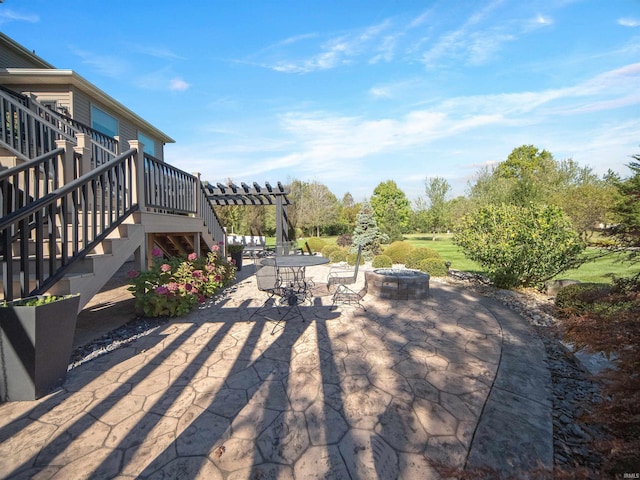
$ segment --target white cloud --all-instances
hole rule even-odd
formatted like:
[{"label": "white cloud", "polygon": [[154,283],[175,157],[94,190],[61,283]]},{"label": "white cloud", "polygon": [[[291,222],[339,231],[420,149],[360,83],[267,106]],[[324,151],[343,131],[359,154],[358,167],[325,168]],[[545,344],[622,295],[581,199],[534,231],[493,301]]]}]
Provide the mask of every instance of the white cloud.
[{"label": "white cloud", "polygon": [[[385,34],[391,27],[391,22],[386,20],[378,24],[344,34],[333,36],[317,47],[318,52],[310,54],[303,58],[291,58],[251,62],[276,71],[287,73],[306,73],[331,69],[351,63],[363,56],[369,56],[369,63],[376,63],[380,61],[390,61],[393,57],[396,39],[394,34]],[[318,34],[308,34],[289,38],[268,47],[259,52],[258,56],[263,56],[268,53],[273,56],[288,57],[292,55],[288,52],[279,50],[283,47],[298,43],[303,40],[317,38]],[[274,50],[278,50],[277,54]]]},{"label": "white cloud", "polygon": [[392,95],[389,89],[384,87],[373,87],[369,90],[369,94],[373,97],[376,98],[392,98]]},{"label": "white cloud", "polygon": [[640,26],[640,19],[633,18],[629,17],[624,17],[626,18],[622,18],[618,19],[617,23],[622,26],[629,27],[636,27]]},{"label": "white cloud", "polygon": [[79,49],[72,47],[71,49],[74,54],[81,58],[83,64],[87,65],[102,75],[113,78],[121,78],[129,69],[128,63],[121,58],[123,57],[108,55],[102,55],[97,53]]},{"label": "white cloud", "polygon": [[14,21],[23,21],[31,23],[37,23],[40,21],[40,17],[35,14],[26,14],[20,13],[10,9],[2,9],[0,12],[0,23],[6,23]]},{"label": "white cloud", "polygon": [[157,58],[168,59],[175,59],[182,60],[185,58],[180,56],[174,52],[168,49],[162,47],[139,45],[141,44],[129,44],[129,47],[135,51],[142,54]]},{"label": "white cloud", "polygon": [[177,77],[170,80],[170,82],[169,89],[173,91],[185,91],[190,88],[190,84],[185,81],[181,78]]},{"label": "white cloud", "polygon": [[550,25],[554,23],[553,19],[549,17],[545,16],[541,14],[538,14],[535,19],[534,23],[543,26]]}]

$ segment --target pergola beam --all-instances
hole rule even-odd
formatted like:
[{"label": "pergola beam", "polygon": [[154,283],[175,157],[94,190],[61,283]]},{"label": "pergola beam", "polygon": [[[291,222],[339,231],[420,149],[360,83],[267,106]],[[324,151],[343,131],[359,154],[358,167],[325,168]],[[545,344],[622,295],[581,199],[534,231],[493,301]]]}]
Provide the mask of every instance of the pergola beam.
[{"label": "pergola beam", "polygon": [[290,189],[284,187],[281,182],[277,182],[275,188],[266,181],[264,187],[254,181],[251,187],[242,181],[240,187],[232,183],[226,185],[218,183],[214,186],[210,184],[205,188],[209,191],[208,198],[214,205],[223,206],[276,205],[276,239],[278,243],[287,242],[288,238],[289,225],[287,211],[287,206],[292,203],[286,195],[290,193]]}]

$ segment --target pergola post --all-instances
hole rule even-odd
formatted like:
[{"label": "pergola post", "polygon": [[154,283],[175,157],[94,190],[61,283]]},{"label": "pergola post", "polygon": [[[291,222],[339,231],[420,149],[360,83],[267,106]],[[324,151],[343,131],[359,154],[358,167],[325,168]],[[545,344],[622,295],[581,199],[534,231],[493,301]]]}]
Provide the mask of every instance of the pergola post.
[{"label": "pergola post", "polygon": [[276,244],[285,244],[288,240],[288,229],[287,206],[283,205],[282,196],[276,196]]}]

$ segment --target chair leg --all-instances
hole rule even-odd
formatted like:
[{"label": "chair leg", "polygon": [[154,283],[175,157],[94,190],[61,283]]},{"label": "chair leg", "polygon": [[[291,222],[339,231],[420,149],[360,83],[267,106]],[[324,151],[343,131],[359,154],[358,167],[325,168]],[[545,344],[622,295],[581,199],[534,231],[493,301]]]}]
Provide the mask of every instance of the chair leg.
[{"label": "chair leg", "polygon": [[[289,305],[283,317],[277,320],[272,330],[271,335],[274,335],[277,327],[279,326],[281,322],[283,322],[292,311],[294,308],[297,312],[297,313],[301,318],[303,324],[305,321],[305,319],[300,308],[299,304],[297,302],[293,305]],[[271,319],[269,320],[273,320],[275,319]]]},{"label": "chair leg", "polygon": [[266,309],[268,303],[272,300],[274,300],[274,305],[276,308],[278,312],[278,314],[280,314],[280,310],[278,306],[277,301],[275,301],[274,295],[270,295],[265,301],[258,309],[253,312],[249,318],[249,320],[255,315],[259,312],[265,309]]},{"label": "chair leg", "polygon": [[344,305],[355,305],[361,308],[366,312],[367,310],[361,302],[362,296],[358,293],[349,288],[344,285],[338,285],[338,287],[334,293],[332,299],[332,308],[334,308],[338,302]]}]

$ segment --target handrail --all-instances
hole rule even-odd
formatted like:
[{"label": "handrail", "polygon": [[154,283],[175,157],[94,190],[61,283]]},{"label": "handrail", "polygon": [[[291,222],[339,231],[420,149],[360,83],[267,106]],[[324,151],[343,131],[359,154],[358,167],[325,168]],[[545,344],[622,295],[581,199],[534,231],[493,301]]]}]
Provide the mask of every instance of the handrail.
[{"label": "handrail", "polygon": [[197,207],[195,201],[196,177],[145,153],[144,155],[145,201],[146,208],[161,213],[193,214],[197,213]]},{"label": "handrail", "polygon": [[55,113],[67,122],[80,132],[88,134],[94,140],[103,148],[113,153],[117,153],[118,145],[118,141],[114,138],[99,131],[85,124],[66,115]]},{"label": "handrail", "polygon": [[[110,162],[99,167],[40,198],[27,206],[0,219],[0,251],[2,255],[2,265],[4,296],[5,300],[13,300],[15,296],[13,281],[15,270],[19,277],[21,298],[45,292],[61,279],[73,264],[85,256],[102,241],[134,211],[138,209],[137,201],[132,197],[135,187],[136,149],[130,149]],[[35,254],[30,255],[29,242],[34,239]],[[34,274],[35,288],[31,288],[32,274]],[[58,237],[60,241],[60,252],[56,251]],[[14,239],[18,254],[13,253]],[[36,260],[33,266],[30,259]]]},{"label": "handrail", "polygon": [[192,214],[201,216],[206,227],[213,238],[222,243],[223,255],[226,242],[226,234],[209,198],[204,187],[197,177],[187,173],[150,155],[144,154],[145,198],[145,207],[156,212],[180,214]]},{"label": "handrail", "polygon": [[221,250],[220,254],[224,259],[226,256],[226,233],[218,216],[203,184],[198,179],[199,187],[199,211],[206,227],[213,238],[218,241],[218,246]]},{"label": "handrail", "polygon": [[29,158],[45,153],[49,150],[56,148],[55,139],[65,139],[77,145],[77,135],[81,133],[89,135],[93,156],[93,164],[96,166],[111,160],[118,155],[118,144],[117,140],[67,116],[54,111],[31,98],[23,96],[26,100],[20,101],[19,94],[4,91],[0,89],[0,112],[4,120],[1,127],[2,139],[12,151]]},{"label": "handrail", "polygon": [[0,172],[0,213],[3,217],[25,206],[59,188],[64,178],[64,149],[59,148],[32,160],[4,171]]},{"label": "handrail", "polygon": [[23,104],[4,92],[0,90],[0,113],[2,117],[0,124],[0,139],[14,150],[19,152],[27,158],[34,158],[56,148],[55,140],[63,138],[76,144],[75,132],[71,129],[61,128],[63,126],[52,122],[47,112],[43,113],[44,117],[34,112]]},{"label": "handrail", "polygon": [[29,96],[20,93],[10,89],[2,85],[0,85],[0,90],[17,99],[23,104],[28,107],[29,103]]}]

